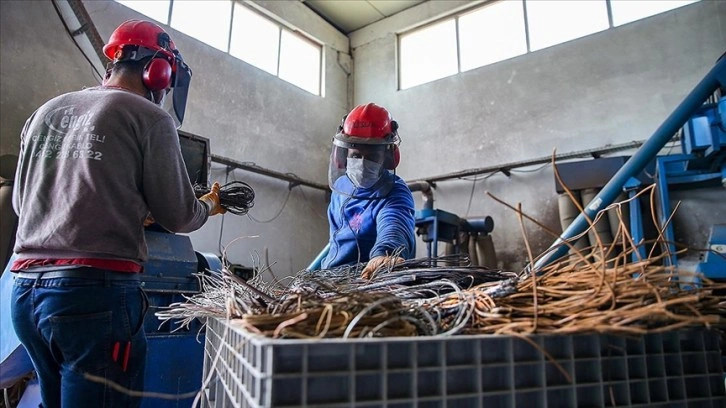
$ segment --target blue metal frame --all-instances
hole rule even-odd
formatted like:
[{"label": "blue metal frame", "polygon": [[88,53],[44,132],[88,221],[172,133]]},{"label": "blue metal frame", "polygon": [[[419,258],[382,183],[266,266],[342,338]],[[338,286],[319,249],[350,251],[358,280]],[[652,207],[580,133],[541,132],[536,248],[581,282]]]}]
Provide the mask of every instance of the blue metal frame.
[{"label": "blue metal frame", "polygon": [[436,265],[437,261],[432,260],[438,256],[438,242],[441,241],[453,244],[455,248],[458,248],[461,219],[452,213],[436,209],[424,209],[415,211],[415,226],[419,232],[423,230],[423,240],[427,246],[427,256],[431,265]]},{"label": "blue metal frame", "polygon": [[686,122],[720,86],[726,86],[726,58],[721,57],[715,65],[659,127],[654,133],[623,166],[584,209],[582,213],[578,216],[545,253],[531,268],[533,272],[538,272],[545,267],[568,253],[569,248],[564,242],[582,233],[589,226],[588,219],[594,219],[597,213],[611,204],[620,193],[628,180],[641,172],[649,162],[655,158],[658,153],[672,137]]}]

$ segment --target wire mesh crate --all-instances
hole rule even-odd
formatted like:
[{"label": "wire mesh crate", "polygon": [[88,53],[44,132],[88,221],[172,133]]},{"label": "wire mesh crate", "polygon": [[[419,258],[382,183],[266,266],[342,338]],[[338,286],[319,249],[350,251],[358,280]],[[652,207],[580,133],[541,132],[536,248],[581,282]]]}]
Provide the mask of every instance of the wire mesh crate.
[{"label": "wire mesh crate", "polygon": [[203,406],[218,408],[237,407],[607,407],[726,407],[726,396],[718,332],[703,329],[678,331],[629,337],[593,334],[581,335],[537,335],[524,338],[497,335],[368,339],[276,340],[251,334],[232,321],[209,319],[205,348],[204,378],[211,377],[203,392]]}]

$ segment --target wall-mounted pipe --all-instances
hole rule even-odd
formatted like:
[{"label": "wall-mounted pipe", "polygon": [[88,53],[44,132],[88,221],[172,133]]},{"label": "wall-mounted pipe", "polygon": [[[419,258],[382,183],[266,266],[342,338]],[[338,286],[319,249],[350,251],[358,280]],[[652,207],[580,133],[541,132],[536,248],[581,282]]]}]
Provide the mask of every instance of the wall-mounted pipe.
[{"label": "wall-mounted pipe", "polygon": [[291,182],[291,186],[298,185],[304,185],[313,188],[325,191],[330,191],[330,189],[327,185],[313,182],[300,178],[292,173],[283,173],[261,167],[253,163],[240,162],[232,159],[213,154],[210,159],[214,162],[226,165],[235,168],[248,171],[286,181]]},{"label": "wall-mounted pipe", "polygon": [[544,256],[537,261],[531,269],[535,273],[568,253],[569,247],[563,243],[580,234],[589,226],[588,219],[592,221],[598,212],[610,205],[621,192],[627,181],[641,172],[649,162],[655,158],[658,153],[673,136],[687,121],[693,114],[720,86],[726,86],[726,58],[723,54],[716,64],[676,108],[653,134],[620,169],[584,209],[580,214],[550,247]]},{"label": "wall-mounted pipe", "polygon": [[413,182],[407,182],[409,189],[413,192],[421,191],[423,195],[424,205],[424,209],[433,209],[433,203],[434,201],[432,185],[426,181],[415,181]]},{"label": "wall-mounted pipe", "polygon": [[[511,174],[511,170],[518,168],[541,164],[552,163],[552,155],[538,158],[502,164],[486,167],[459,171],[441,175],[428,177],[424,177],[419,179],[433,184],[440,181],[459,179],[466,177],[500,172],[508,176]],[[555,159],[557,162],[565,160],[587,157],[597,158],[603,155],[616,152],[638,148],[642,145],[644,141],[634,141],[616,145],[610,145],[603,147],[572,152],[568,153],[556,154]],[[408,181],[409,184],[417,182],[418,180]]]}]

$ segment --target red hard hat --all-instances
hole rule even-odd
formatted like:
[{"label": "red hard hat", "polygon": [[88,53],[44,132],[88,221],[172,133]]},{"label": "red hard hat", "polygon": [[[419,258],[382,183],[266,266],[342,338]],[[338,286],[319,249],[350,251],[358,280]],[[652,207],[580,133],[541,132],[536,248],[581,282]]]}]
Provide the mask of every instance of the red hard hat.
[{"label": "red hard hat", "polygon": [[373,103],[369,103],[364,105],[360,105],[354,108],[345,118],[342,128],[339,133],[343,138],[378,139],[379,140],[369,140],[368,143],[383,144],[390,144],[395,141],[397,127],[396,122],[392,120],[390,113],[384,108]]},{"label": "red hard hat", "polygon": [[114,60],[121,56],[119,52],[124,46],[131,45],[144,47],[154,52],[164,55],[170,63],[174,72],[176,67],[174,63],[175,59],[174,52],[176,48],[166,32],[161,27],[154,23],[148,21],[138,20],[130,20],[121,24],[112,34],[108,42],[103,48],[104,53],[109,59]]}]

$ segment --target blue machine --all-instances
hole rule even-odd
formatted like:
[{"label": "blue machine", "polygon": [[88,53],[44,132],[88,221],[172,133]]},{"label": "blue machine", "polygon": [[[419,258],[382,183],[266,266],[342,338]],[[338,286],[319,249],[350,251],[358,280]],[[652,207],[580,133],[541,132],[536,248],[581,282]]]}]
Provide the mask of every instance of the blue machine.
[{"label": "blue machine", "polygon": [[491,234],[494,228],[494,222],[490,216],[466,219],[449,212],[427,206],[423,209],[415,211],[415,218],[416,232],[426,244],[428,261],[430,266],[438,266],[438,259],[440,255],[438,247],[439,242],[447,243],[445,255],[452,255],[463,254],[467,255],[469,264],[473,266],[480,266],[495,269],[499,266]]},{"label": "blue machine", "polygon": [[427,255],[430,260],[438,256],[438,242],[452,243],[455,253],[459,253],[460,237],[460,233],[487,235],[493,231],[494,227],[493,219],[489,216],[483,218],[471,219],[467,219],[461,218],[452,213],[437,209],[427,208],[415,211],[415,224],[417,229],[417,233],[427,245]]},{"label": "blue machine", "polygon": [[630,179],[640,173],[647,164],[655,158],[658,152],[671,138],[719,87],[726,87],[726,57],[722,56],[711,70],[695,87],[655,132],[624,165],[613,177],[601,191],[550,247],[547,251],[545,256],[541,257],[530,269],[534,272],[538,272],[547,265],[564,256],[570,249],[563,243],[581,233],[588,227],[587,219],[593,219],[598,212],[611,204]]},{"label": "blue machine", "polygon": [[[160,325],[160,321],[153,315],[168,304],[185,301],[184,296],[190,296],[200,291],[199,282],[193,274],[207,270],[221,270],[222,264],[218,257],[212,254],[205,254],[194,251],[189,237],[162,232],[147,231],[146,236],[149,252],[149,259],[145,265],[142,283],[150,303],[144,324],[148,342],[147,361],[145,375],[145,391],[179,395],[199,391],[202,382],[204,343],[205,339],[202,324],[197,321],[188,328],[182,330],[167,323]],[[145,398],[142,403],[142,407],[155,408],[189,407],[194,397],[177,400],[166,400]]]},{"label": "blue machine", "polygon": [[[704,104],[688,121],[682,128],[681,143],[683,154],[656,157],[656,169],[655,180],[658,199],[658,209],[657,213],[659,224],[665,227],[663,235],[669,256],[665,259],[667,265],[678,266],[679,262],[676,253],[674,227],[668,220],[672,211],[670,203],[670,192],[677,189],[693,189],[714,187],[719,188],[726,186],[726,97],[721,97],[718,103]],[[707,250],[696,271],[702,273],[705,277],[717,279],[726,279],[726,225],[712,225]],[[726,207],[726,191],[722,204]]]},{"label": "blue machine", "polygon": [[[726,53],[719,58],[715,65],[656,130],[653,134],[621,168],[584,209],[581,213],[549,248],[544,255],[527,268],[533,272],[538,273],[545,267],[568,253],[569,247],[563,243],[575,237],[588,228],[588,219],[593,219],[597,213],[610,205],[623,189],[633,187],[628,185],[646,166],[650,162],[655,158],[658,153],[679,129],[701,109],[705,101],[709,99],[716,90],[726,88]],[[703,142],[699,137],[691,140],[698,146]],[[698,121],[697,126],[703,126],[703,119]],[[724,126],[722,118],[718,126]]]}]

